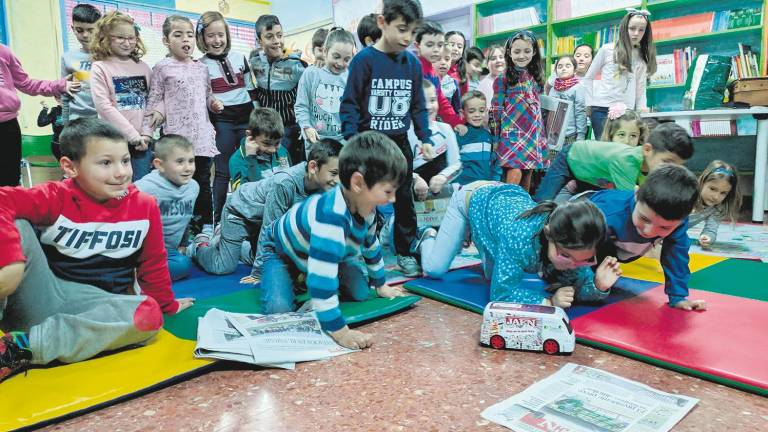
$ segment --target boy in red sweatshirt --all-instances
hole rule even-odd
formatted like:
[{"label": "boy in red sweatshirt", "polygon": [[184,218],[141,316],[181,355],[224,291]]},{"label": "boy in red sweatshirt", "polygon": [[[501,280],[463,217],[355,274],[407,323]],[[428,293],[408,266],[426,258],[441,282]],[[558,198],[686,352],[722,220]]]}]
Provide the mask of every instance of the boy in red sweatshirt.
[{"label": "boy in red sweatshirt", "polygon": [[0,329],[7,332],[0,340],[0,381],[32,364],[46,364],[54,360],[70,363],[85,360],[103,351],[146,342],[162,327],[162,313],[174,314],[192,305],[192,299],[174,299],[168,270],[159,209],[154,198],[137,190],[131,183],[132,170],[127,142],[119,131],[104,121],[93,118],[81,118],[71,122],[60,137],[62,156],[60,164],[69,178],[59,182],[50,182],[28,189],[17,187],[0,187]]}]

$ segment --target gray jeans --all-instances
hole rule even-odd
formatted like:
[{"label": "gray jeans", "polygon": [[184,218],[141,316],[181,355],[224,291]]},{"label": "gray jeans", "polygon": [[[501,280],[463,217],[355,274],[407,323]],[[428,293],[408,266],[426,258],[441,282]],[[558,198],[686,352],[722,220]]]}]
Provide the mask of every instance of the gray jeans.
[{"label": "gray jeans", "polygon": [[0,327],[5,331],[24,331],[28,333],[34,364],[46,364],[54,360],[70,363],[84,360],[106,351],[146,342],[155,335],[162,325],[162,313],[156,301],[146,296],[114,294],[92,286],[60,279],[53,274],[33,228],[26,220],[16,220],[16,226],[20,233],[23,252],[26,258],[25,268],[22,281],[13,294],[4,300],[0,300]]},{"label": "gray jeans", "polygon": [[208,247],[203,247],[196,250],[194,258],[198,265],[208,273],[220,275],[233,273],[241,260],[244,251],[249,249],[242,246],[246,240],[251,243],[250,253],[255,253],[256,249],[254,245],[259,236],[261,225],[260,221],[252,221],[232,212],[226,204],[221,215],[221,231],[219,236],[213,238]]}]

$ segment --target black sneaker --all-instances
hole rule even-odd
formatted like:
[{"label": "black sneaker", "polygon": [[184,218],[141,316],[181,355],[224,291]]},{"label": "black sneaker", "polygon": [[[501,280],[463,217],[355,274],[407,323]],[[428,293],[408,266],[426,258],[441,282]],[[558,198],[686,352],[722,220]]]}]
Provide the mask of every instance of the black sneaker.
[{"label": "black sneaker", "polygon": [[26,334],[22,332],[11,332],[0,337],[0,382],[15,374],[26,370],[31,362],[32,355]]}]

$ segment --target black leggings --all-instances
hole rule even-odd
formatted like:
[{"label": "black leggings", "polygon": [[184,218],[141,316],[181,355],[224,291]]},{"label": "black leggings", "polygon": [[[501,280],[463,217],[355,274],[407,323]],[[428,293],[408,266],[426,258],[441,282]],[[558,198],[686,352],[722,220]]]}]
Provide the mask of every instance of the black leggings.
[{"label": "black leggings", "polygon": [[4,122],[0,122],[0,136],[2,139],[2,157],[0,157],[0,186],[18,186],[20,178],[21,146],[21,133],[19,124],[16,118]]}]

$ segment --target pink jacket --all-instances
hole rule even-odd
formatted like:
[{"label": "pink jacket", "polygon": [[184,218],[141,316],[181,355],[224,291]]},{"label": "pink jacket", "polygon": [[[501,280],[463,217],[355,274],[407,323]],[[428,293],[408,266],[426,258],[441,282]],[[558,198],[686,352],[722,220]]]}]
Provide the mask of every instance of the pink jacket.
[{"label": "pink jacket", "polygon": [[0,44],[0,122],[5,122],[13,119],[17,117],[21,102],[16,90],[32,96],[36,95],[55,96],[59,95],[65,91],[67,82],[63,79],[55,80],[39,80],[30,78],[23,69],[18,59],[7,46]]},{"label": "pink jacket", "polygon": [[148,96],[151,70],[147,64],[142,61],[136,62],[132,60],[122,60],[112,57],[106,60],[93,62],[91,73],[91,93],[98,117],[118,128],[126,139],[130,141],[140,138]]}]

